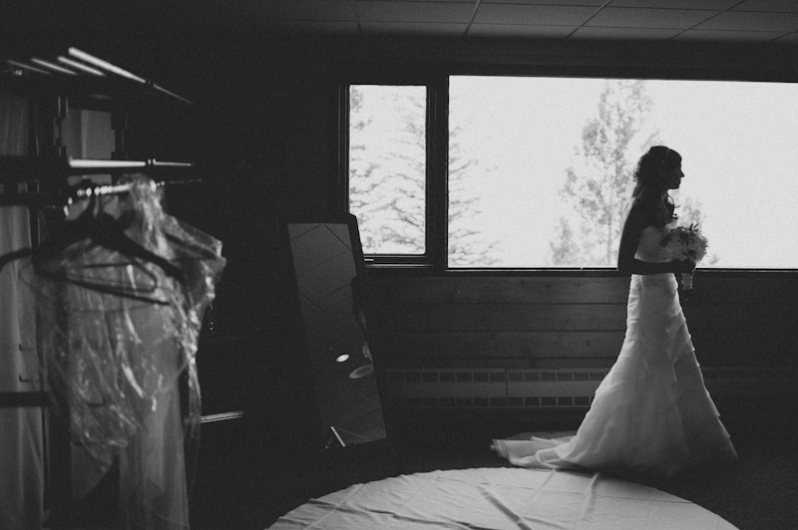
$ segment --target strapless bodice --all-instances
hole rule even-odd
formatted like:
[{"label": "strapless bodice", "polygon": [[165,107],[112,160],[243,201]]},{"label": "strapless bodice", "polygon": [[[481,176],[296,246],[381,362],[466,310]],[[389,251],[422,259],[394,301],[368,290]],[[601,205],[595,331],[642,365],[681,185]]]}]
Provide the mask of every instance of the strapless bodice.
[{"label": "strapless bodice", "polygon": [[664,238],[677,224],[675,220],[670,223],[662,227],[658,227],[651,225],[642,230],[635,257],[636,259],[647,262],[658,263],[668,261],[661,243]]}]

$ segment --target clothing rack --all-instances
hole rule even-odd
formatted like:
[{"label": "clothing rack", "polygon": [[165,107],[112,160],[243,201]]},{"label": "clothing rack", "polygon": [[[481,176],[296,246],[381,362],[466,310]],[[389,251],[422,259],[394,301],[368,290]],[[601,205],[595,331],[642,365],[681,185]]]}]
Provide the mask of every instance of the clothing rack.
[{"label": "clothing rack", "polygon": [[[202,179],[187,179],[180,175],[168,174],[178,170],[194,170],[194,164],[182,162],[164,162],[153,160],[140,161],[126,160],[122,161],[85,159],[69,160],[55,164],[22,157],[0,157],[0,205],[19,205],[45,207],[49,206],[60,207],[70,198],[81,198],[81,194],[89,197],[91,192],[86,190],[95,190],[94,195],[111,194],[106,186],[69,185],[66,178],[73,176],[100,174],[115,175],[141,171],[159,179],[157,183],[159,187],[200,183]],[[115,193],[124,193],[127,189],[120,189]],[[42,175],[49,177],[42,180]]]},{"label": "clothing rack", "polygon": [[[6,195],[4,203],[8,204],[8,195],[13,195],[17,190],[13,184],[33,180],[56,180],[55,188],[63,188],[61,181],[70,176],[94,174],[117,174],[133,171],[162,174],[168,171],[193,169],[192,163],[145,159],[130,159],[127,155],[126,135],[128,126],[128,113],[133,109],[142,109],[162,104],[177,105],[183,108],[192,106],[191,101],[170,91],[151,81],[79,49],[72,47],[64,54],[45,59],[36,56],[24,59],[10,58],[0,63],[0,85],[3,89],[30,99],[29,126],[35,134],[29,136],[28,156],[0,157],[0,185],[5,185],[0,191],[0,195]],[[70,107],[111,111],[115,150],[110,160],[70,158],[63,143],[61,125]],[[40,190],[47,194],[51,190]]]},{"label": "clothing rack", "polygon": [[[195,165],[189,162],[174,162],[151,159],[128,160],[126,141],[128,111],[145,111],[164,104],[184,108],[192,106],[191,101],[107,61],[75,48],[69,48],[66,53],[53,58],[0,58],[0,88],[28,100],[28,154],[24,156],[0,156],[0,205],[29,206],[33,226],[37,221],[37,211],[67,205],[69,200],[124,193],[130,189],[127,185],[114,184],[116,176],[127,173],[143,172],[154,177],[158,186],[184,185],[201,182],[191,176]],[[70,108],[111,111],[114,134],[114,151],[111,159],[71,159],[62,143],[61,124]],[[51,508],[49,527],[53,530],[66,530],[72,527],[71,506],[72,502],[70,436],[67,426],[55,421],[48,421],[46,435],[49,439],[50,483],[47,487]],[[28,392],[0,392],[0,408],[19,407],[39,407],[46,411],[52,408],[51,397],[44,386],[45,376],[42,372],[40,390]],[[114,180],[108,185],[84,183],[69,185],[69,176],[110,174]]]},{"label": "clothing rack", "polygon": [[[130,190],[130,184],[92,184],[90,180],[83,183],[65,187],[60,191],[52,191],[48,193],[40,191],[34,186],[29,183],[19,189],[9,193],[0,192],[0,206],[8,206],[13,205],[45,208],[49,207],[58,208],[66,206],[72,201],[95,197],[124,194]],[[163,188],[179,185],[190,185],[202,183],[201,179],[182,179],[180,180],[165,180],[153,182],[156,187]]]},{"label": "clothing rack", "polygon": [[9,58],[5,60],[5,67],[2,73],[3,86],[7,86],[26,95],[37,94],[56,94],[68,97],[83,97],[103,101],[124,102],[129,103],[143,100],[148,104],[159,101],[163,101],[172,104],[192,105],[191,101],[164,88],[152,81],[141,77],[109,62],[71,46],[66,53],[53,58],[43,59],[39,57],[22,58]]}]

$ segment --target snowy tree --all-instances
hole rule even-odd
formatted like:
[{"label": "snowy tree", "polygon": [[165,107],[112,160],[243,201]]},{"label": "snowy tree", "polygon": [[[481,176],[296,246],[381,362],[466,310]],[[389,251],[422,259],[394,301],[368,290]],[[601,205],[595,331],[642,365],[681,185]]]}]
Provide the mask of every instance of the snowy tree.
[{"label": "snowy tree", "polygon": [[[369,87],[352,86],[350,94],[350,148],[349,197],[350,211],[358,216],[364,252],[382,254],[421,254],[425,252],[426,216],[426,98],[401,90],[373,90]],[[465,221],[478,214],[479,197],[468,194],[468,177],[479,167],[478,160],[465,156],[456,138],[462,129],[454,128],[449,131],[448,189],[459,191],[451,194],[448,211],[448,250],[450,263],[454,265],[487,266],[497,262],[491,253],[495,243],[485,241],[479,232],[469,228]],[[376,113],[380,114],[381,128],[374,127]]]}]

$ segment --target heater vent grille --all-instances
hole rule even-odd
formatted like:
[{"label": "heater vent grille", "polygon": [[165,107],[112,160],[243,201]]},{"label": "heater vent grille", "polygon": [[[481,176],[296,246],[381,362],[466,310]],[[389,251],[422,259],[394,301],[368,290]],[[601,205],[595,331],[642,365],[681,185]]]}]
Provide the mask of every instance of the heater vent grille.
[{"label": "heater vent grille", "polygon": [[[511,409],[530,408],[588,408],[600,383],[607,374],[607,370],[590,369],[576,370],[443,369],[410,369],[390,369],[387,374],[388,397],[394,405],[403,408],[507,408]],[[714,368],[702,368],[707,388],[716,401],[732,397],[749,396],[774,396],[794,393],[798,387],[798,373],[795,369],[761,368]]]}]

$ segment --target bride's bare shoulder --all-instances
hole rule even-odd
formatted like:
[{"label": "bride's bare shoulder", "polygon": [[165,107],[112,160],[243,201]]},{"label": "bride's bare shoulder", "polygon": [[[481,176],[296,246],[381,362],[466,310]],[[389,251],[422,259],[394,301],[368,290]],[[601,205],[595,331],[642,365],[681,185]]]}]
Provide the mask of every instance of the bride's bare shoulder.
[{"label": "bride's bare shoulder", "polygon": [[624,226],[627,229],[632,229],[636,231],[640,231],[650,225],[651,225],[651,218],[650,214],[644,206],[635,202],[626,208],[626,212]]}]

